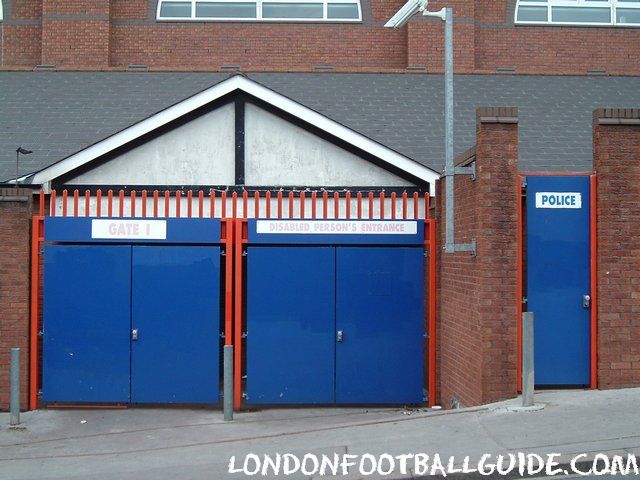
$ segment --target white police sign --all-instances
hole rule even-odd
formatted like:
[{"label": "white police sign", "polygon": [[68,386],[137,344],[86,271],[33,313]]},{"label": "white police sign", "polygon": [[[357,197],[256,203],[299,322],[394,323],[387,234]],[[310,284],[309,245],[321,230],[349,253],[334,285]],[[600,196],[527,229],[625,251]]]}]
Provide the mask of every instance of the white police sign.
[{"label": "white police sign", "polygon": [[577,192],[536,192],[536,208],[551,208],[558,209],[556,208],[569,209],[580,209],[582,206],[581,193]]}]

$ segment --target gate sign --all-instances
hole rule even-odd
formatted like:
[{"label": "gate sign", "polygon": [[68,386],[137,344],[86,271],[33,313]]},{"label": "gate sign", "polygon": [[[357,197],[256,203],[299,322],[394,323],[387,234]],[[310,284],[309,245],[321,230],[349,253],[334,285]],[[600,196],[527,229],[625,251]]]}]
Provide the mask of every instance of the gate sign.
[{"label": "gate sign", "polygon": [[581,193],[577,192],[536,192],[535,204],[536,208],[567,209],[578,209],[582,208],[582,202]]},{"label": "gate sign", "polygon": [[415,235],[417,232],[417,223],[414,221],[341,221],[295,220],[257,220],[256,233],[261,234],[327,234],[338,235],[342,234],[361,235]]},{"label": "gate sign", "polygon": [[93,219],[91,225],[91,239],[116,239],[165,240],[167,236],[166,220],[132,220],[110,219]]}]

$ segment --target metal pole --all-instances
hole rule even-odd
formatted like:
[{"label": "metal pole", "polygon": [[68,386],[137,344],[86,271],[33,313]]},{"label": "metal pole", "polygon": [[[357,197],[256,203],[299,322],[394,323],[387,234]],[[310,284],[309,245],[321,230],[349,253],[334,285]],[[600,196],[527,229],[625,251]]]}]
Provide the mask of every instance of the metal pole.
[{"label": "metal pole", "polygon": [[522,403],[523,407],[530,407],[534,405],[534,387],[535,383],[534,376],[534,316],[533,312],[523,312],[522,315]]},{"label": "metal pole", "polygon": [[453,8],[446,8],[445,19],[445,166],[446,188],[445,199],[446,203],[445,252],[450,253],[455,252],[454,226],[454,177],[455,171],[453,155],[453,136],[454,120],[453,116],[454,106],[453,85],[454,81],[453,74],[454,70],[453,55]]},{"label": "metal pole", "polygon": [[20,348],[11,348],[10,365],[10,425],[15,426],[20,424]]},{"label": "metal pole", "polygon": [[233,369],[234,357],[232,345],[225,345],[223,351],[223,390],[224,388],[223,397],[224,421],[229,421],[233,420],[234,387]]},{"label": "metal pole", "polygon": [[15,184],[15,188],[18,188],[18,184],[19,168],[19,152],[20,151],[16,150],[16,173]]}]

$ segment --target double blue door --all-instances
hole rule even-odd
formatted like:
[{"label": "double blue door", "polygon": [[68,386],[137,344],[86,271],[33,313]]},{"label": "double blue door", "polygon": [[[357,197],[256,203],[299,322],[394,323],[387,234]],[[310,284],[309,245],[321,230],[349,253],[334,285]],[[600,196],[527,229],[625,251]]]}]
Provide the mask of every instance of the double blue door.
[{"label": "double blue door", "polygon": [[183,246],[77,245],[52,245],[45,248],[44,328],[43,351],[43,398],[44,402],[193,403],[214,403],[218,401],[219,357],[219,314],[220,304],[219,281],[219,247]]},{"label": "double blue door", "polygon": [[422,402],[423,288],[423,249],[413,247],[322,247],[292,246],[282,247],[259,246],[248,249],[247,341],[247,399],[249,403],[276,404],[393,404]]},{"label": "double blue door", "polygon": [[528,310],[534,313],[535,323],[534,346],[536,384],[541,386],[588,385],[590,381],[590,191],[589,177],[533,177],[527,177],[527,288]]}]

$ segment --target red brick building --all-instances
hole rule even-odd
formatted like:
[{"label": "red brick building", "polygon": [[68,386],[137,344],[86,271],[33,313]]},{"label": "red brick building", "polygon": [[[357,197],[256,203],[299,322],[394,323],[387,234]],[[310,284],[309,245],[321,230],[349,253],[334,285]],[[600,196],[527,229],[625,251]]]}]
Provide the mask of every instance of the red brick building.
[{"label": "red brick building", "polygon": [[[249,10],[208,11],[200,7],[189,12],[191,2],[174,3],[176,11],[164,13],[158,0],[103,0],[94,2],[46,0],[4,0],[3,40],[0,66],[5,69],[31,69],[40,64],[62,70],[123,70],[134,66],[153,70],[218,71],[238,68],[244,71],[288,71],[305,72],[329,68],[336,71],[395,72],[417,69],[435,73],[442,69],[442,27],[437,20],[417,17],[399,31],[384,30],[383,25],[403,4],[403,0],[352,0],[327,3],[342,5],[343,11],[322,13],[323,1],[307,2],[309,11],[268,12],[260,1],[260,12]],[[460,0],[445,2],[439,0],[431,2],[429,9],[436,10],[445,5],[453,7],[455,15],[456,68],[459,73],[584,74],[637,75],[640,71],[639,60],[633,49],[640,39],[637,2],[607,1],[596,5],[579,2],[573,7],[549,5],[549,17],[539,14],[540,4],[522,2],[520,18],[516,18],[516,0]]]},{"label": "red brick building", "polygon": [[[8,407],[8,349],[18,345],[23,351],[24,407],[37,391],[41,359],[34,360],[34,333],[42,329],[40,283],[32,268],[42,246],[38,233],[37,193],[68,190],[67,213],[73,212],[73,192],[122,191],[127,200],[142,190],[193,191],[263,191],[367,191],[434,195],[438,245],[444,245],[446,190],[438,178],[443,166],[443,30],[440,20],[416,16],[401,30],[384,29],[384,24],[403,4],[402,0],[305,0],[300,2],[183,0],[64,2],[48,0],[2,0],[0,93],[0,252],[0,409]],[[455,55],[455,149],[458,167],[475,167],[475,179],[463,174],[455,179],[455,232],[459,243],[475,242],[476,252],[440,253],[437,258],[437,290],[424,298],[436,298],[436,330],[424,332],[437,338],[437,381],[428,401],[448,407],[477,405],[518,395],[521,347],[520,314],[536,302],[527,269],[529,255],[527,179],[534,177],[580,177],[589,178],[587,254],[586,324],[585,379],[567,384],[595,388],[640,387],[640,336],[638,282],[640,187],[640,1],[461,0],[430,2],[429,10],[453,6]],[[16,157],[16,148],[23,145],[34,153]],[[564,384],[548,380],[546,386]]]}]

